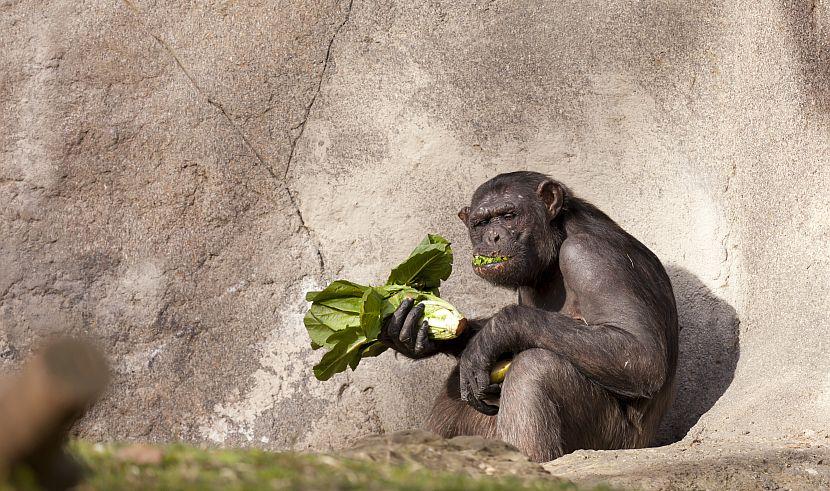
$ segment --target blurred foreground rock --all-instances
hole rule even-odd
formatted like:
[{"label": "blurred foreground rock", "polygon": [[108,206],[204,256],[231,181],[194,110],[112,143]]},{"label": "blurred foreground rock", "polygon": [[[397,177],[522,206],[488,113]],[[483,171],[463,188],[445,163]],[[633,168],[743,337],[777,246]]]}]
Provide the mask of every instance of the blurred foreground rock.
[{"label": "blurred foreground rock", "polygon": [[458,437],[450,439],[444,439],[433,433],[421,430],[413,430],[366,438],[339,454],[347,457],[397,465],[405,465],[437,471],[443,471],[475,475],[502,476],[513,475],[525,478],[540,477],[550,477],[541,465],[531,462],[515,448],[505,442],[479,437]]},{"label": "blurred foreground rock", "polygon": [[0,481],[17,467],[30,469],[40,484],[46,489],[64,489],[77,483],[80,477],[80,469],[63,448],[69,428],[101,394],[108,381],[108,368],[105,360],[98,350],[83,341],[65,339],[51,343],[29,362],[19,374],[0,380]]}]

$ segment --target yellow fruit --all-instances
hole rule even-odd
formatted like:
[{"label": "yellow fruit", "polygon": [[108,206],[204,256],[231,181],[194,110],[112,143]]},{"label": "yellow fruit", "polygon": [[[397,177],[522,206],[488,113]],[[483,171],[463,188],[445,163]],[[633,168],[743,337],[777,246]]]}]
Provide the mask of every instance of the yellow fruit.
[{"label": "yellow fruit", "polygon": [[497,363],[493,368],[490,373],[490,382],[495,384],[502,383],[509,368],[512,360],[502,360]]}]

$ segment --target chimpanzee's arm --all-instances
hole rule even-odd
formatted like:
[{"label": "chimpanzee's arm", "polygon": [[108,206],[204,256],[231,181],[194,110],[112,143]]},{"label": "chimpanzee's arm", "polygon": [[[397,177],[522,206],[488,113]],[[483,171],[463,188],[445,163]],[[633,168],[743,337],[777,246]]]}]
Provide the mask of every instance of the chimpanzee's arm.
[{"label": "chimpanzee's arm", "polygon": [[526,306],[512,305],[502,309],[481,332],[477,334],[464,352],[461,362],[462,379],[465,371],[473,375],[468,388],[473,395],[482,395],[489,385],[489,371],[493,364],[505,353],[516,353],[533,348],[542,348],[555,353],[571,362],[584,375],[598,384],[619,395],[633,398],[650,397],[661,388],[665,379],[667,363],[663,339],[656,330],[647,327],[627,328],[610,324],[587,325],[558,312],[552,312]]}]

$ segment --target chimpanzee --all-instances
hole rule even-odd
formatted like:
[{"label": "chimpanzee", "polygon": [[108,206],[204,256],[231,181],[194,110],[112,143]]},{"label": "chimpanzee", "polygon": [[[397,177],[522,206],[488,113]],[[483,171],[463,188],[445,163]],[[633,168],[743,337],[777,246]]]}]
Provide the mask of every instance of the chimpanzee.
[{"label": "chimpanzee", "polygon": [[[459,360],[427,419],[425,427],[445,437],[472,435],[498,438],[515,446],[535,461],[548,461],[578,449],[638,448],[649,444],[673,396],[678,346],[678,321],[671,283],[658,257],[596,207],[574,195],[564,184],[536,172],[511,172],[494,177],[476,189],[470,206],[457,213],[468,229],[474,255],[502,258],[500,262],[474,266],[475,273],[494,285],[517,290],[518,303],[504,307],[492,317],[472,320],[466,334],[453,341],[431,341],[425,322],[419,322],[424,308],[406,300],[384,324],[380,337],[386,344],[409,358],[424,358],[441,352],[455,355]],[[502,385],[490,384],[490,368],[504,358],[513,358]]]}]

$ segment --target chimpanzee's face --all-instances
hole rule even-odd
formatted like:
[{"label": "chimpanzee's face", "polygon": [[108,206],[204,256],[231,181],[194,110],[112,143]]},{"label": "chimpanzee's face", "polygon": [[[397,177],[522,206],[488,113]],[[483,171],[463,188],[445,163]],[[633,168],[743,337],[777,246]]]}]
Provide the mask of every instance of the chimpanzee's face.
[{"label": "chimpanzee's face", "polygon": [[542,270],[546,269],[551,260],[549,227],[544,203],[534,191],[514,186],[501,189],[494,189],[484,192],[476,191],[470,207],[459,211],[459,216],[467,225],[473,249],[473,266],[476,274],[494,284],[502,286],[517,286],[533,284]]}]

